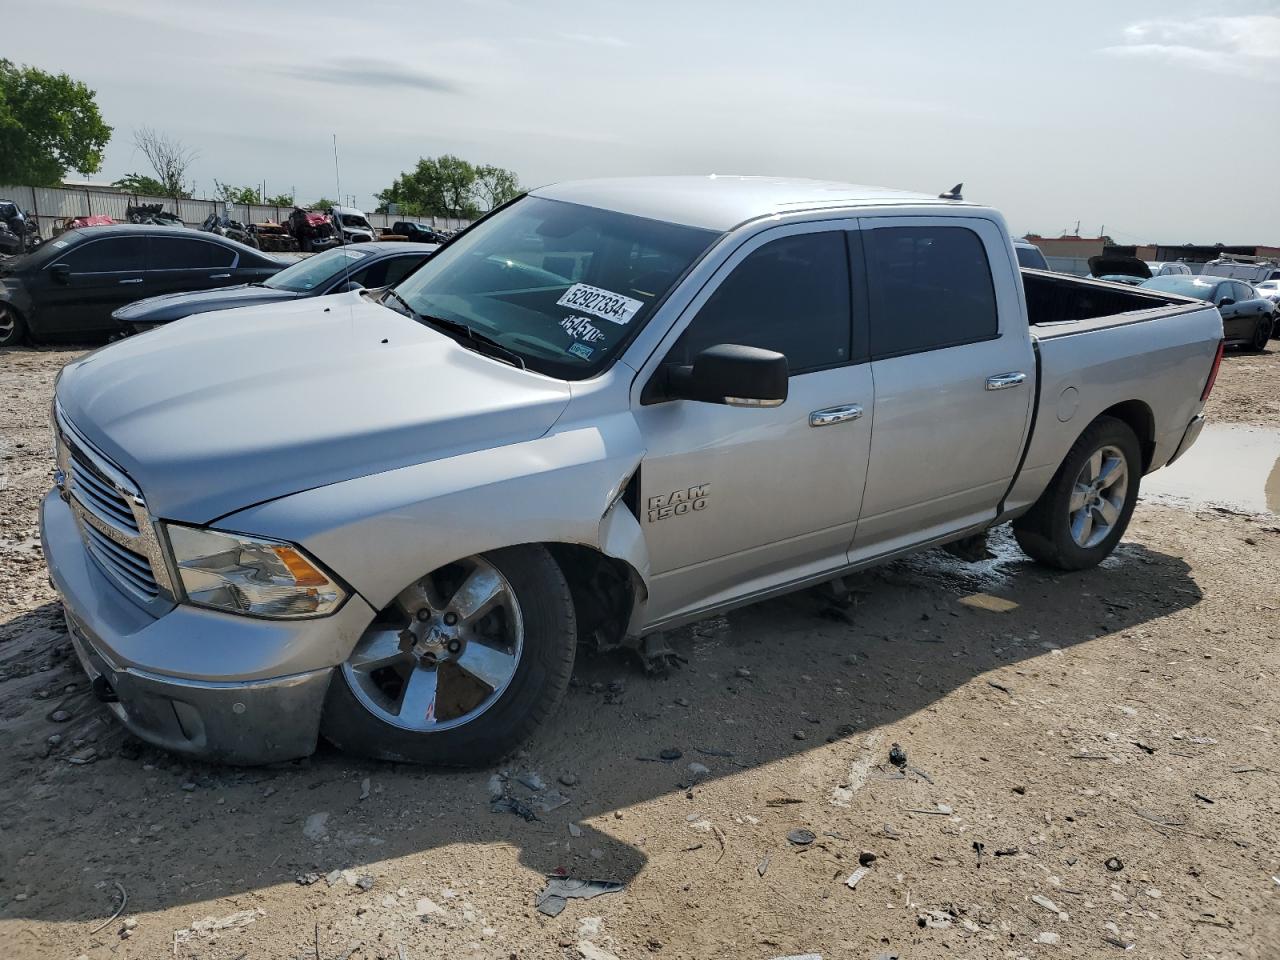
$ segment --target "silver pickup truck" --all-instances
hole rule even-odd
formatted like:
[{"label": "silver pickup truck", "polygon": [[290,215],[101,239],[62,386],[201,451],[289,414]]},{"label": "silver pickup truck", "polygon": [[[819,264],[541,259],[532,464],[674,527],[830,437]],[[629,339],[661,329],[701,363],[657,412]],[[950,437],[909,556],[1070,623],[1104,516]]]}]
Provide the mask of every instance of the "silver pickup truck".
[{"label": "silver pickup truck", "polygon": [[915,551],[963,540],[1007,521],[1031,558],[1067,571],[1097,564],[1116,546],[1135,506],[1141,476],[1174,460],[1196,439],[1221,353],[1222,319],[1209,303],[1038,271],[1021,271],[1000,214],[959,200],[832,183],[733,176],[571,182],[534,191],[477,222],[396,287],[190,318],[92,353],[66,367],[55,389],[56,487],[42,503],[43,548],[79,655],[99,696],[138,737],[174,750],[244,764],[308,755],[321,737],[366,756],[444,764],[483,764],[511,750],[553,710],[568,683],[578,643],[645,643],[665,629]]}]

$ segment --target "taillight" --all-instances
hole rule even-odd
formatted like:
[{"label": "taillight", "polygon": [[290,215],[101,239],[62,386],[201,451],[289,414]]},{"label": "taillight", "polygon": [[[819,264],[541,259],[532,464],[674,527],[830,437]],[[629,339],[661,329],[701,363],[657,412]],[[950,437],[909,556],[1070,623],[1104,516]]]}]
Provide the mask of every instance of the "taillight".
[{"label": "taillight", "polygon": [[1214,386],[1223,357],[1225,341],[1220,339],[1209,374],[1200,399],[1202,403],[1207,400]]}]

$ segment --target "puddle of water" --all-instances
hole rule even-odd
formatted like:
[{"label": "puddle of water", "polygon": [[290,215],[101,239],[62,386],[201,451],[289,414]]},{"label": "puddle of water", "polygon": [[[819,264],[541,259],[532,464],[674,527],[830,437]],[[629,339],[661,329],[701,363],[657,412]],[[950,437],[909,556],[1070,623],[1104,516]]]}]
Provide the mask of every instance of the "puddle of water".
[{"label": "puddle of water", "polygon": [[1222,505],[1248,512],[1280,514],[1280,430],[1231,424],[1206,424],[1196,444],[1173,465],[1159,470],[1142,480],[1141,493],[1144,498],[1161,499],[1171,498],[1198,504]]}]

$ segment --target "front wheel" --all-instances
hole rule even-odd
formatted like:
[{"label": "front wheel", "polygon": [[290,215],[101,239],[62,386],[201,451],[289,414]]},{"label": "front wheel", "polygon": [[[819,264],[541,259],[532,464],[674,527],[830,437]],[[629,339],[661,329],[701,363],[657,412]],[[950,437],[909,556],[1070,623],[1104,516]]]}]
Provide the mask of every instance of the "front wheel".
[{"label": "front wheel", "polygon": [[1074,444],[1048,486],[1029,512],[1013,522],[1015,538],[1026,554],[1042,564],[1064,570],[1078,570],[1095,566],[1111,553],[1125,531],[1137,501],[1142,464],[1138,439],[1128,424],[1110,417],[1100,417],[1089,426]]},{"label": "front wheel", "polygon": [[0,347],[15,346],[23,341],[25,334],[25,325],[22,318],[13,307],[5,304],[0,304]]},{"label": "front wheel", "polygon": [[560,569],[544,546],[524,545],[473,556],[430,573],[404,589],[365,632],[331,682],[322,723],[322,734],[341,749],[381,759],[451,766],[481,765],[498,759],[515,749],[553,710],[567,688],[576,647],[576,623],[569,588]]}]

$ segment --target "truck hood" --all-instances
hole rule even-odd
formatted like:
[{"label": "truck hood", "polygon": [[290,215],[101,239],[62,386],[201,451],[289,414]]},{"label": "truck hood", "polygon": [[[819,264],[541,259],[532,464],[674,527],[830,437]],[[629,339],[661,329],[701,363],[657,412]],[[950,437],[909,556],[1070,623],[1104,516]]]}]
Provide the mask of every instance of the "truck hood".
[{"label": "truck hood", "polygon": [[65,367],[56,389],[57,402],[72,426],[135,480],[154,516],[203,524],[244,507],[316,487],[473,451],[537,438],[549,429],[570,399],[569,384],[515,368],[466,349],[450,338],[353,292],[260,308],[247,308],[162,327],[102,348]]},{"label": "truck hood", "polygon": [[192,314],[262,304],[282,302],[298,298],[301,294],[290,291],[273,289],[265,286],[243,284],[210,290],[173,293],[146,298],[126,305],[113,312],[112,316],[117,320],[129,323],[166,323]]}]

